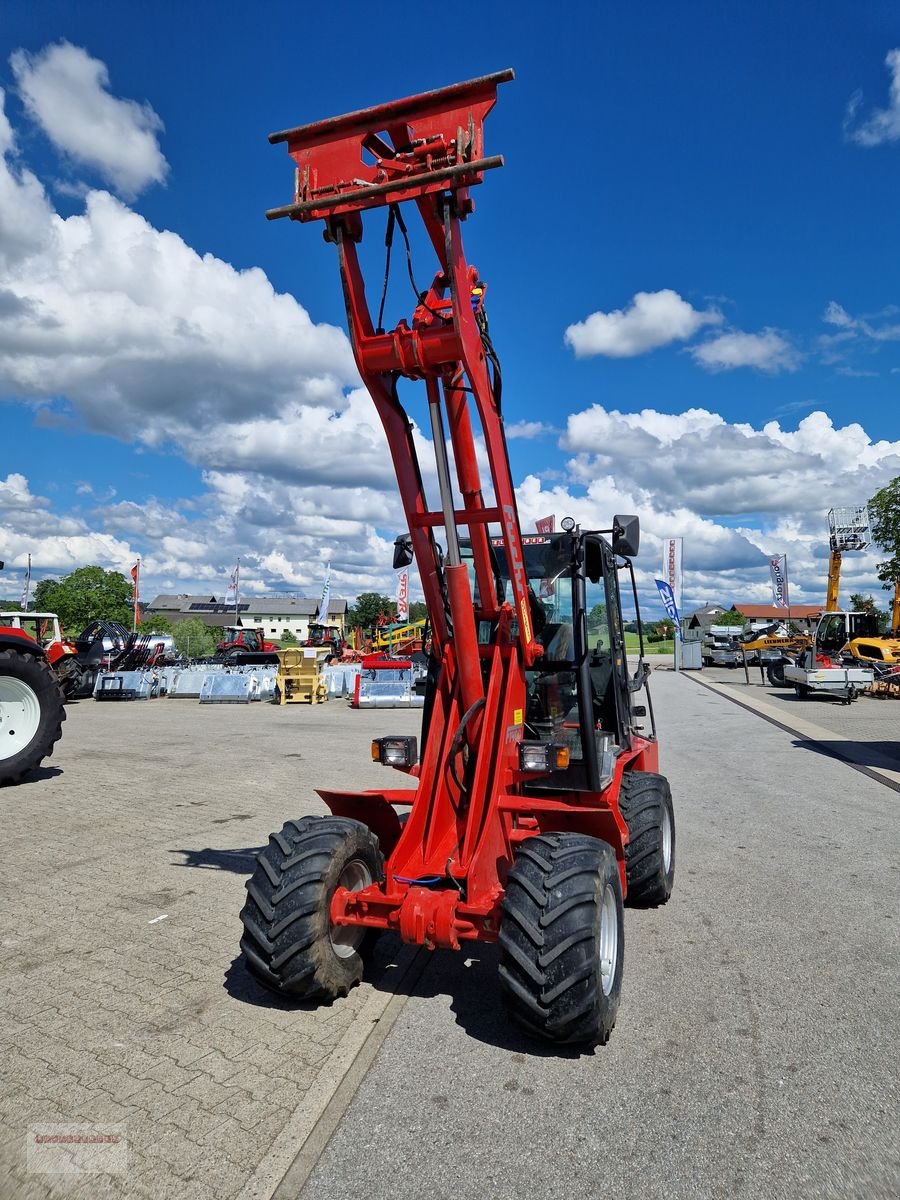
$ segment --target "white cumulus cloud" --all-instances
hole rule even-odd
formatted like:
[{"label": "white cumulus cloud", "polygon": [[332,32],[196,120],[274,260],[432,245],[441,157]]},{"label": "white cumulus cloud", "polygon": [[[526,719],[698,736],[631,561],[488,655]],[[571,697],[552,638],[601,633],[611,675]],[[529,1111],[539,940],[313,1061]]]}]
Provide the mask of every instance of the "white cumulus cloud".
[{"label": "white cumulus cloud", "polygon": [[885,63],[891,76],[887,108],[873,110],[865,119],[858,121],[862,98],[861,93],[856,93],[848,103],[844,126],[848,139],[863,147],[871,147],[900,140],[900,48],[894,48],[887,53]]},{"label": "white cumulus cloud", "polygon": [[799,363],[799,355],[795,348],[780,334],[773,329],[767,328],[760,333],[748,333],[740,331],[725,332],[692,348],[690,352],[698,364],[711,371],[722,371],[745,367],[750,367],[769,373],[795,370]]},{"label": "white cumulus cloud", "polygon": [[149,104],[115,97],[108,90],[110,80],[106,65],[80,48],[64,40],[32,55],[21,49],[12,54],[10,62],[25,109],[59,151],[78,163],[95,169],[125,197],[131,199],[151,183],[164,181],[169,167],[160,149],[157,136],[164,124]]},{"label": "white cumulus cloud", "polygon": [[675,342],[690,339],[702,326],[722,323],[722,314],[714,308],[699,311],[672,289],[664,289],[657,292],[637,292],[628,308],[608,312],[596,311],[580,322],[570,325],[565,332],[565,340],[579,358],[600,355],[611,357],[632,357]]}]

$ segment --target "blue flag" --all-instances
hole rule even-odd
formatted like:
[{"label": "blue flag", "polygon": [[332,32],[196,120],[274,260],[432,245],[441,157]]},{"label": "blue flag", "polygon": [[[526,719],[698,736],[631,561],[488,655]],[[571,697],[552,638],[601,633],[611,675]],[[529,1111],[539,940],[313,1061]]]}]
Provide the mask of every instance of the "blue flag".
[{"label": "blue flag", "polygon": [[655,581],[668,616],[672,619],[678,639],[682,641],[682,633],[680,625],[679,616],[673,591],[670,585],[665,581],[657,579]]}]

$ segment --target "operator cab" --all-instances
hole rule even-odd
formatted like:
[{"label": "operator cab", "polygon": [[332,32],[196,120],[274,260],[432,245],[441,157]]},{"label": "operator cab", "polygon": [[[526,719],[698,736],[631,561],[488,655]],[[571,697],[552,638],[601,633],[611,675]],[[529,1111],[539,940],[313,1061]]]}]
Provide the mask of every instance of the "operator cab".
[{"label": "operator cab", "polygon": [[[633,570],[624,543],[618,553],[602,534],[574,529],[560,533],[522,536],[535,639],[544,647],[544,653],[526,672],[526,706],[523,715],[524,741],[568,749],[568,765],[534,780],[529,789],[570,789],[598,791],[609,782],[617,753],[631,746],[632,735],[655,736],[641,640],[637,671],[629,677],[618,572],[627,570],[638,628],[640,618]],[[499,602],[510,598],[509,571],[502,538],[491,538]],[[489,644],[495,635],[491,621],[479,622],[479,643]],[[646,706],[634,703],[637,691],[647,690]],[[471,547],[464,542],[461,547],[463,561],[471,560]],[[650,734],[641,729],[641,720],[649,713]],[[476,588],[475,607],[480,607]]]}]

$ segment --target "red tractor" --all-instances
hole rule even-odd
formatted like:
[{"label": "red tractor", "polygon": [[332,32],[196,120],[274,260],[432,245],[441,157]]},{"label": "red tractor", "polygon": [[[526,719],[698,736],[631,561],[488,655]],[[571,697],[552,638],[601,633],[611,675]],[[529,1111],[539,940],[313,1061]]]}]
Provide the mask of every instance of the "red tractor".
[{"label": "red tractor", "polygon": [[[620,581],[638,615],[632,558],[638,551],[638,518],[617,516],[606,530],[584,530],[567,518],[560,534],[522,536],[503,427],[500,364],[488,330],[484,282],[464,256],[460,226],[474,209],[469,190],[503,159],[484,156],[483,124],[509,71],[270,136],[286,144],[297,169],[294,202],[267,215],[305,222],[320,218],[337,252],[356,362],[384,426],[405,512],[408,536],[397,541],[394,566],[417,562],[432,631],[421,739],[390,735],[372,742],[373,758],[412,777],[416,788],[319,792],[332,815],[289,820],[259,855],[244,909],[242,946],[249,970],[278,995],[333,1000],[359,982],[369,938],[389,929],[413,945],[459,949],[472,941],[499,942],[501,988],[509,1014],[529,1032],[557,1042],[605,1042],[615,1022],[623,972],[623,901],[644,906],[665,903],[673,886],[675,831],[670,787],[658,771],[658,750],[642,645],[633,674],[626,659]],[[409,246],[400,204],[416,210],[438,261],[431,286],[417,294],[414,313],[387,332],[369,311],[357,249],[368,209],[387,208],[387,251],[398,228]],[[416,425],[431,430],[440,505],[429,508],[413,435]],[[425,411],[409,415],[397,390],[400,378],[425,381]],[[485,455],[491,478],[483,484],[478,462]]]},{"label": "red tractor", "polygon": [[330,649],[329,661],[341,658],[347,645],[338,626],[329,626],[314,622],[309,625],[307,638],[299,643],[302,647],[319,648],[326,648]]},{"label": "red tractor", "polygon": [[62,724],[66,716],[63,704],[63,696],[55,673],[49,664],[44,648],[21,629],[10,625],[0,625],[0,784],[15,783],[50,755],[62,732]]},{"label": "red tractor", "polygon": [[263,628],[225,627],[223,631],[223,640],[216,646],[217,656],[236,657],[243,660],[245,656],[250,654],[257,656],[262,654],[273,656],[279,648],[277,644],[266,640]]}]

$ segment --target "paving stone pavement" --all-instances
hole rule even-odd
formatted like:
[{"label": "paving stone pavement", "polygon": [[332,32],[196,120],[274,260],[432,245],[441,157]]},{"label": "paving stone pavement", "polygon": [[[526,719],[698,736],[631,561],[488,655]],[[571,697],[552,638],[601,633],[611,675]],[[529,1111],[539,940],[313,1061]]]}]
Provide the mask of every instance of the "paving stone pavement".
[{"label": "paving stone pavement", "polygon": [[[395,948],[383,938],[372,979],[329,1008],[275,1002],[249,978],[238,954],[240,908],[255,852],[287,818],[325,810],[313,788],[383,787],[386,772],[369,760],[369,740],[380,733],[418,732],[418,714],[394,710],[352,711],[340,700],[319,706],[200,705],[193,701],[160,699],[146,702],[70,704],[64,734],[52,759],[27,783],[0,790],[5,846],[0,937],[0,1197],[4,1200],[44,1200],[49,1197],[196,1200],[270,1194],[266,1175],[253,1184],[254,1171],[276,1143],[287,1166],[299,1109],[320,1091],[333,1089],[346,1064],[344,1047],[397,974]],[[124,1124],[129,1162],[125,1174],[45,1174],[27,1168],[26,1130],[37,1123]]]},{"label": "paving stone pavement", "polygon": [[[811,723],[842,738],[849,738],[863,747],[869,748],[874,755],[900,760],[900,698],[878,697],[864,694],[851,704],[842,704],[831,696],[815,695],[799,699],[792,689],[777,688],[761,683],[759,667],[749,667],[749,686],[742,669],[706,668],[701,672],[685,672],[686,676],[727,686],[728,691],[739,701],[749,696],[761,699],[778,711],[778,718],[790,727],[797,720]],[[825,745],[829,745],[827,736],[822,739]]]}]

